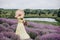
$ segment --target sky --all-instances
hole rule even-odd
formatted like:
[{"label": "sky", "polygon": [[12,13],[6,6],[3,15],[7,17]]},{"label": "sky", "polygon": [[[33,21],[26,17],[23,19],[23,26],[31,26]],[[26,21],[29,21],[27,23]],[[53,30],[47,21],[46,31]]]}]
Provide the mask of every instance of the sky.
[{"label": "sky", "polygon": [[60,0],[0,0],[0,8],[11,9],[56,9],[60,8]]}]

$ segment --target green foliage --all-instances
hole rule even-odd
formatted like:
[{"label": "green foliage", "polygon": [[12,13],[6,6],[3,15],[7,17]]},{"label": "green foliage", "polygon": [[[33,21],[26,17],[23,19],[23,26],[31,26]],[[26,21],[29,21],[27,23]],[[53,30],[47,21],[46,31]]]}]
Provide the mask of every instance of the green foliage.
[{"label": "green foliage", "polygon": [[57,14],[58,17],[60,17],[60,8]]},{"label": "green foliage", "polygon": [[15,14],[15,11],[18,9],[0,9],[0,18],[14,18]]},{"label": "green foliage", "polygon": [[[49,26],[49,24],[57,26],[60,26],[60,22],[53,22],[41,21],[31,21],[34,22],[45,24],[48,24]],[[32,26],[31,25],[31,27],[32,27]]]},{"label": "green foliage", "polygon": [[10,18],[14,18],[15,14],[15,13],[16,12],[12,11],[9,17]]},{"label": "green foliage", "polygon": [[[24,9],[25,15],[25,17],[59,17],[60,15],[60,13],[58,13],[59,9],[43,9],[45,10],[39,9]],[[15,14],[15,11],[18,9],[4,9],[0,8],[0,17],[7,18],[14,18]]]},{"label": "green foliage", "polygon": [[38,35],[32,32],[31,32],[29,33],[28,33],[32,39],[36,39],[34,38]]},{"label": "green foliage", "polygon": [[57,17],[57,11],[60,9],[43,9],[45,10],[37,9],[25,9],[24,11],[26,15],[24,16],[27,17]]},{"label": "green foliage", "polygon": [[54,18],[56,19],[56,21],[60,22],[60,17]]}]

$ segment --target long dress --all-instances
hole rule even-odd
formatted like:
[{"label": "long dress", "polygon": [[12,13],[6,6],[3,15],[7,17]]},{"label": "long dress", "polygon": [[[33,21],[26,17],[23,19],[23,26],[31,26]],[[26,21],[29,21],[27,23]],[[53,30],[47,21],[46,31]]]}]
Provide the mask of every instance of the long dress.
[{"label": "long dress", "polygon": [[24,39],[29,40],[30,40],[30,37],[26,31],[24,25],[23,24],[23,20],[19,19],[18,20],[17,29],[16,30],[16,34],[19,35],[21,40],[26,40]]}]

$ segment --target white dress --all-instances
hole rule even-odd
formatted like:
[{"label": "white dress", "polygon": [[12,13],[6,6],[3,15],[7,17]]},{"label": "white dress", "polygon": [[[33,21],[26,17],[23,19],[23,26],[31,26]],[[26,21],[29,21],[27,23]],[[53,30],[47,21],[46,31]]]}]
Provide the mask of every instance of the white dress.
[{"label": "white dress", "polygon": [[16,34],[20,36],[20,39],[30,39],[30,37],[26,31],[24,25],[23,24],[23,20],[18,19],[18,23],[16,31]]}]

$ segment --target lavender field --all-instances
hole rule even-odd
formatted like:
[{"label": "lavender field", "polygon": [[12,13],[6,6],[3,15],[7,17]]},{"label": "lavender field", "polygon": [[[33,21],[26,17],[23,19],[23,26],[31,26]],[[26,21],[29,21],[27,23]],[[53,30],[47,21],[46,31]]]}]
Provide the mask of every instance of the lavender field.
[{"label": "lavender field", "polygon": [[[41,23],[33,22],[28,21],[27,23],[28,23],[27,27],[26,25],[25,28],[27,32],[33,40],[60,40],[60,26],[57,26],[49,24],[45,24]],[[19,35],[16,35],[15,33],[17,25],[17,20],[15,19],[10,19],[4,18],[0,18],[0,40],[20,40]]]}]

